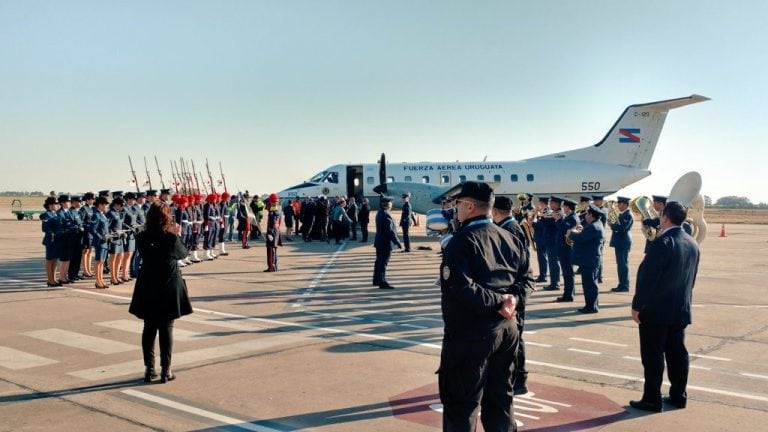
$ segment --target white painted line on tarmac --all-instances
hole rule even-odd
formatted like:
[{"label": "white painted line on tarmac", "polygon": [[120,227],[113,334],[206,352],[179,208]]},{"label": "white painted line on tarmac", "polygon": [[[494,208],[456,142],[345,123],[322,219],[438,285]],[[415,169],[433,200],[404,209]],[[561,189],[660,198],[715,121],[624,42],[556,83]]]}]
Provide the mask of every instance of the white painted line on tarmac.
[{"label": "white painted line on tarmac", "polygon": [[111,354],[136,350],[136,346],[131,344],[120,342],[55,328],[28,332],[22,334],[36,339],[93,352],[101,354]]},{"label": "white painted line on tarmac", "polygon": [[626,347],[629,345],[618,343],[610,342],[598,340],[579,338],[575,337],[569,337],[570,340],[586,342],[598,344],[614,346],[621,347]]},{"label": "white painted line on tarmac", "polygon": [[270,428],[253,424],[245,420],[239,419],[199,408],[147,393],[131,389],[127,389],[120,392],[129,396],[141,399],[184,412],[206,418],[230,426],[234,426],[246,430],[258,432],[280,432],[276,429]]},{"label": "white painted line on tarmac", "polygon": [[727,358],[718,357],[705,355],[695,354],[689,354],[690,357],[696,357],[706,359],[724,361],[728,361],[728,362],[732,361],[731,359]]},{"label": "white painted line on tarmac", "polygon": [[709,367],[707,367],[695,365],[689,365],[690,370],[691,369],[695,369],[706,370],[708,371],[713,369]]},{"label": "white painted line on tarmac", "polygon": [[641,361],[643,360],[639,357],[629,356],[624,356],[621,358],[634,361]]},{"label": "white painted line on tarmac", "polygon": [[524,344],[527,346],[534,346],[546,348],[551,348],[554,346],[553,345],[541,343],[533,342],[526,340],[525,339]]},{"label": "white painted line on tarmac", "polygon": [[585,350],[573,348],[569,348],[566,350],[574,352],[589,354],[594,355],[599,355],[603,354],[601,352]]},{"label": "white painted line on tarmac", "polygon": [[768,380],[768,376],[764,375],[755,374],[743,372],[742,372],[739,374],[747,377],[763,379]]},{"label": "white painted line on tarmac", "polygon": [[314,315],[331,317],[334,318],[339,318],[353,320],[365,320],[365,318],[356,316],[338,315],[332,314],[313,311],[308,311],[306,310],[302,312],[304,313]]},{"label": "white painted line on tarmac", "polygon": [[17,350],[12,348],[0,346],[0,367],[13,370],[18,370],[58,363],[58,361]]},{"label": "white painted line on tarmac", "polygon": [[400,326],[418,329],[426,329],[430,328],[430,327],[418,325],[403,323],[405,324],[399,324]]}]

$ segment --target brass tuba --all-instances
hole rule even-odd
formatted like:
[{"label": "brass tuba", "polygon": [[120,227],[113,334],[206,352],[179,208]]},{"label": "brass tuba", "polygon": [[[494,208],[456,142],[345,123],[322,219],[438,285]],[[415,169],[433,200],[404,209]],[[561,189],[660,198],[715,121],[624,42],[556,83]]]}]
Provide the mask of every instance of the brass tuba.
[{"label": "brass tuba", "polygon": [[694,227],[694,231],[693,236],[699,244],[705,239],[707,231],[707,225],[703,218],[704,203],[703,198],[700,194],[702,183],[701,175],[695,171],[691,171],[680,177],[675,184],[669,194],[668,202],[673,201],[679,202],[688,209],[688,215]]},{"label": "brass tuba", "polygon": [[618,223],[619,211],[617,202],[613,200],[605,201],[604,208],[607,212],[607,220],[608,224],[614,224]]},{"label": "brass tuba", "polygon": [[[631,212],[642,220],[658,218],[658,215],[652,204],[651,200],[645,196],[638,196],[630,202]],[[655,239],[657,232],[656,228],[650,227],[643,225],[642,227],[642,231],[647,240],[652,241]]]}]

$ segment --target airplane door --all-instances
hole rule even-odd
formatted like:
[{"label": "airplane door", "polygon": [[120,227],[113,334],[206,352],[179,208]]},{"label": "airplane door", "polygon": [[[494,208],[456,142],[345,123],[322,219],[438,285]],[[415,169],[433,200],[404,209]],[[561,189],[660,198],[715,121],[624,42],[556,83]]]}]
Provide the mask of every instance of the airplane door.
[{"label": "airplane door", "polygon": [[363,169],[362,165],[348,165],[347,168],[347,173],[346,177],[347,183],[347,197],[354,197],[359,200],[363,198]]}]

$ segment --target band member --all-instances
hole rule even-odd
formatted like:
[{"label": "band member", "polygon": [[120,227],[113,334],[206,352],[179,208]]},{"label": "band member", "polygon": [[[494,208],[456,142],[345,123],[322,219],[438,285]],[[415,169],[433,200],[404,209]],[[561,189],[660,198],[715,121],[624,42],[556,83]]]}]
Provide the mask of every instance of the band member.
[{"label": "band member", "polygon": [[558,232],[557,236],[558,252],[558,257],[563,274],[564,290],[563,296],[557,297],[556,302],[573,302],[574,282],[573,259],[573,251],[572,246],[567,239],[567,234],[581,223],[574,211],[576,207],[576,202],[568,199],[564,199],[562,208],[564,216],[556,222]]},{"label": "band member", "polygon": [[590,204],[591,198],[590,196],[581,196],[580,199],[579,204],[575,212],[576,215],[580,221],[584,220],[586,212]]},{"label": "band member", "polygon": [[539,196],[537,206],[538,208],[537,215],[532,222],[534,233],[534,242],[536,245],[537,259],[539,271],[539,275],[534,282],[541,283],[547,282],[548,266],[546,243],[546,230],[542,216],[546,215],[550,213],[549,206],[549,196]]},{"label": "band member", "polygon": [[381,207],[377,213],[376,218],[376,232],[374,242],[374,246],[376,250],[376,257],[373,275],[373,285],[377,286],[381,289],[393,289],[386,279],[386,270],[391,256],[393,245],[401,250],[402,246],[398,238],[394,221],[390,213],[392,206],[392,202],[391,198],[382,196],[380,200]]},{"label": "band member", "polygon": [[544,287],[543,290],[555,291],[560,289],[560,265],[558,259],[558,247],[557,238],[558,232],[556,224],[557,220],[562,217],[562,211],[560,207],[563,199],[553,196],[549,200],[550,217],[544,217],[543,221],[545,228],[545,240],[547,260],[549,267],[550,282],[548,286]]},{"label": "band member", "polygon": [[[602,224],[604,229],[607,228],[607,213],[604,207],[604,197],[601,195],[593,195],[592,197],[594,206],[600,210],[600,215],[599,219]],[[602,271],[603,267],[603,254],[601,249],[600,260],[599,265],[597,269],[597,282],[602,284],[603,280],[603,275]],[[602,249],[604,249],[604,242],[601,246]]]},{"label": "band member", "polygon": [[[659,216],[667,202],[667,196],[653,195],[652,198],[652,204],[654,209]],[[653,228],[657,230],[660,225],[660,216],[653,218],[645,219],[641,222],[644,227]],[[647,254],[650,248],[651,241],[646,238],[644,250],[644,253]]]},{"label": "band member", "polygon": [[266,205],[267,211],[266,243],[267,261],[268,268],[264,272],[278,272],[278,255],[277,250],[278,246],[282,246],[282,238],[280,230],[281,218],[281,211],[279,203],[279,196],[274,193],[270,194]]},{"label": "band member", "polygon": [[628,261],[632,242],[631,231],[634,222],[634,218],[629,210],[629,198],[620,196],[617,199],[617,205],[620,212],[616,221],[610,224],[612,234],[609,246],[615,248],[615,253],[619,283],[617,287],[611,289],[612,292],[629,292],[629,266]]},{"label": "band member", "polygon": [[584,294],[585,306],[577,310],[580,313],[597,313],[599,309],[598,297],[597,274],[604,237],[604,228],[599,218],[602,213],[601,209],[591,204],[585,216],[584,228],[579,232],[572,230],[567,236],[574,242],[573,249],[573,263],[579,266]]},{"label": "band member", "polygon": [[415,217],[410,205],[410,193],[404,193],[401,197],[403,201],[400,222],[400,226],[402,230],[404,247],[403,252],[411,252],[409,231],[411,226],[415,224]]}]

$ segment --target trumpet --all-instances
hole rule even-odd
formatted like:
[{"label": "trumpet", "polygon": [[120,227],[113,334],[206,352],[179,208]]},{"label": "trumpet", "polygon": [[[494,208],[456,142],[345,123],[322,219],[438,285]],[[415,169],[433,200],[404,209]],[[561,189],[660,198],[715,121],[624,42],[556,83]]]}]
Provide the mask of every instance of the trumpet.
[{"label": "trumpet", "polygon": [[571,232],[574,232],[579,233],[583,231],[583,226],[581,225],[577,225],[572,228],[568,229],[565,235],[565,241],[568,246],[571,247],[573,246],[574,242],[569,236]]}]

